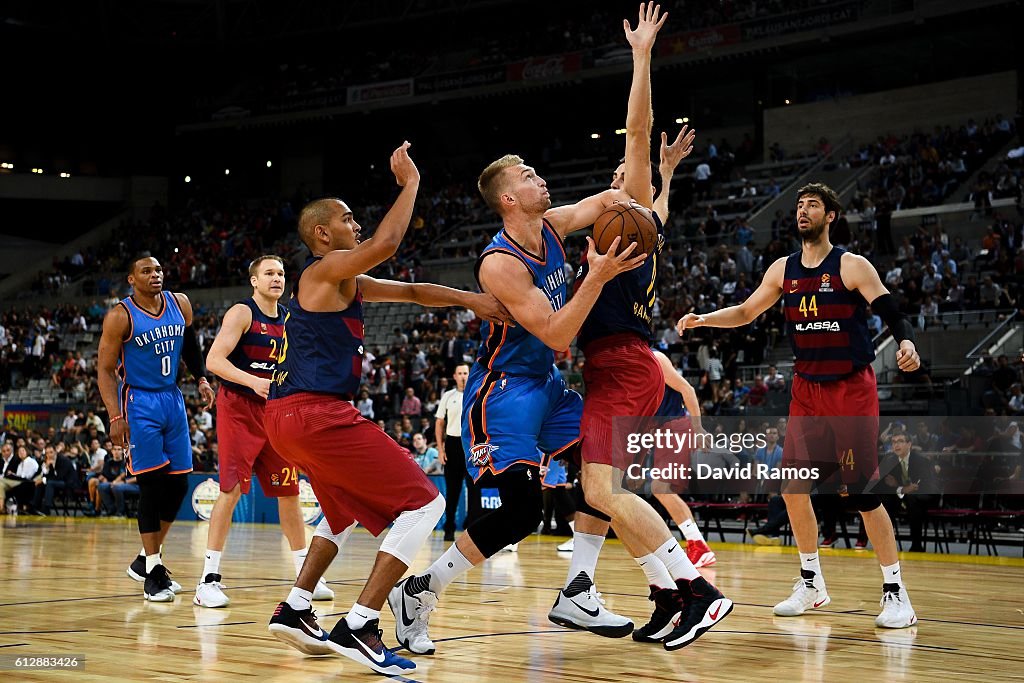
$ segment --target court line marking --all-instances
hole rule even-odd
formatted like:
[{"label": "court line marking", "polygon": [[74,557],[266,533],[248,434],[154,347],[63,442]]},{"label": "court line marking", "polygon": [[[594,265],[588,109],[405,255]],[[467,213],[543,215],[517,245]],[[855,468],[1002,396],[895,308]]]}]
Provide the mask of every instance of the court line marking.
[{"label": "court line marking", "polygon": [[0,632],[0,635],[25,635],[48,634],[73,633],[85,633],[90,632],[86,629],[80,629],[76,630],[47,630],[41,631],[35,630]]},{"label": "court line marking", "polygon": [[179,629],[192,628],[202,628],[226,626],[243,625],[249,625],[259,623],[254,621],[242,621],[238,622],[227,622],[211,624],[203,624],[181,625],[175,627]]},{"label": "court line marking", "polygon": [[12,647],[27,646],[30,644],[26,643],[13,643],[15,644],[10,644],[0,645],[0,648],[7,648]]}]

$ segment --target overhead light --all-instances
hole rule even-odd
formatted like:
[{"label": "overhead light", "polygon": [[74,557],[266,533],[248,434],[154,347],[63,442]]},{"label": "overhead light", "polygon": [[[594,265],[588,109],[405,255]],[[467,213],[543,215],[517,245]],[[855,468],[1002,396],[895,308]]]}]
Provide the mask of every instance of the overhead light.
[{"label": "overhead light", "polygon": [[269,159],[266,163],[266,167],[269,168],[273,167],[272,166],[272,161],[270,160]]},{"label": "overhead light", "polygon": [[13,164],[6,162],[2,162],[4,163],[0,163],[0,168],[7,169],[12,169],[14,168]]},{"label": "overhead light", "polygon": [[625,132],[627,132],[625,128],[620,128],[615,130],[616,135],[622,135],[627,133]]},{"label": "overhead light", "polygon": [[787,105],[789,105],[791,103],[789,99],[785,99],[784,103]]},{"label": "overhead light", "polygon": [[190,183],[191,181],[191,177],[188,175],[186,175],[184,179],[185,184],[186,183]]},{"label": "overhead light", "polygon": [[60,175],[61,178],[69,178],[71,177],[71,173],[61,172]]},{"label": "overhead light", "polygon": [[689,118],[687,117],[683,117],[682,119],[682,123],[687,124],[685,123],[689,123]]},{"label": "overhead light", "polygon": [[230,169],[226,168],[224,172],[225,175],[229,175],[230,173]]},{"label": "overhead light", "polygon": [[592,138],[590,139],[600,139],[600,137],[601,137],[599,133],[592,133],[590,137]]}]

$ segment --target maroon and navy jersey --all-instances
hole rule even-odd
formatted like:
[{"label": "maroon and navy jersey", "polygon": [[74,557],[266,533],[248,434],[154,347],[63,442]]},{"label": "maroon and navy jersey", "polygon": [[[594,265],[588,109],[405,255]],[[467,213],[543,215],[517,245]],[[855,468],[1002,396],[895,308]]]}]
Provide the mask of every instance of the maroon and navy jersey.
[{"label": "maroon and navy jersey", "polygon": [[269,396],[269,401],[304,392],[335,395],[351,400],[358,389],[361,377],[364,332],[362,296],[358,290],[349,307],[343,311],[323,312],[306,311],[300,306],[298,296],[302,272],[321,257],[309,257],[296,278],[286,315],[283,345],[279,354]]},{"label": "maroon and navy jersey", "polygon": [[[595,304],[582,325],[577,341],[579,348],[585,352],[588,344],[598,339],[624,333],[634,333],[648,344],[653,338],[653,319],[652,312],[657,296],[657,263],[664,244],[664,230],[660,218],[653,213],[658,230],[658,237],[655,250],[639,268],[620,274],[605,284]],[[574,291],[579,288],[589,271],[586,252],[584,253],[574,286]]]},{"label": "maroon and navy jersey", "polygon": [[[278,357],[283,345],[284,325],[286,310],[284,306],[278,305],[278,315],[272,318],[263,313],[253,298],[236,302],[248,306],[252,315],[252,321],[248,330],[243,333],[235,347],[228,356],[228,360],[237,368],[249,374],[265,379],[272,379]],[[221,378],[222,385],[254,398],[259,396],[249,388]]]},{"label": "maroon and navy jersey", "polygon": [[840,263],[845,250],[834,246],[818,268],[806,268],[801,262],[801,252],[790,255],[786,261],[783,299],[788,332],[795,358],[794,372],[804,379],[817,382],[833,381],[847,376],[870,364],[876,358],[865,316],[866,303],[861,294],[845,287],[840,274]]}]

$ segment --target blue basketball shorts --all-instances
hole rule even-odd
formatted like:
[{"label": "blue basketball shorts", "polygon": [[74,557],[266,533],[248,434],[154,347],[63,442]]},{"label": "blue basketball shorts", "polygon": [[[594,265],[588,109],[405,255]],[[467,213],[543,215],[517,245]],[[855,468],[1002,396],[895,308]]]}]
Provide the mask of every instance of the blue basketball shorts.
[{"label": "blue basketball shorts", "polygon": [[471,369],[465,390],[462,421],[462,435],[468,473],[476,480],[486,472],[497,474],[517,464],[539,466],[579,441],[582,399],[578,393],[569,389],[555,365],[545,377],[518,376],[490,370],[476,362]]},{"label": "blue basketball shorts", "polygon": [[192,471],[192,451],[188,428],[189,424],[182,395],[177,386],[161,391],[149,391],[132,387],[123,387],[121,393],[122,411],[130,429],[130,446],[128,450],[128,471],[134,475],[157,469],[170,463],[170,474],[186,473]]}]

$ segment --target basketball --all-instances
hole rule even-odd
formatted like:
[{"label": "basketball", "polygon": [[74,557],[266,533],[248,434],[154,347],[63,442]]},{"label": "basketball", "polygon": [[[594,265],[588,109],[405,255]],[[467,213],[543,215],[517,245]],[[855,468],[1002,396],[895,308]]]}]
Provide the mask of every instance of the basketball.
[{"label": "basketball", "polygon": [[621,237],[618,254],[632,243],[637,243],[633,256],[645,253],[650,255],[656,247],[658,236],[657,226],[651,211],[634,202],[628,204],[616,203],[608,207],[595,221],[593,235],[597,251],[604,255],[616,237]]}]

